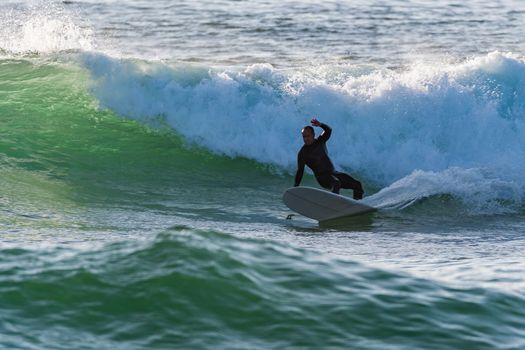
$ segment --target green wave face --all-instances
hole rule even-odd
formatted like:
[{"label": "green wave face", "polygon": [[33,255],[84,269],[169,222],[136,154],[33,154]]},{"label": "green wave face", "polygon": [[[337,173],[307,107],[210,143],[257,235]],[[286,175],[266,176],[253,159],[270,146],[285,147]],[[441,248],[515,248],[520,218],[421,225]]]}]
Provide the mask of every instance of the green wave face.
[{"label": "green wave face", "polygon": [[[146,202],[168,197],[180,203],[213,203],[231,190],[268,182],[268,169],[264,166],[245,159],[233,159],[214,155],[200,148],[187,144],[171,130],[160,126],[153,128],[116,116],[112,112],[100,110],[97,102],[88,90],[88,77],[82,69],[69,64],[34,60],[4,60],[0,66],[0,78],[3,82],[0,92],[0,111],[2,127],[0,150],[3,188],[12,202],[20,203],[27,202],[27,197],[34,193],[33,204],[43,201],[41,207],[46,207],[51,203],[82,204],[132,202],[140,200]],[[239,196],[234,200],[242,200],[243,196]],[[232,196],[228,195],[227,203]]]}]

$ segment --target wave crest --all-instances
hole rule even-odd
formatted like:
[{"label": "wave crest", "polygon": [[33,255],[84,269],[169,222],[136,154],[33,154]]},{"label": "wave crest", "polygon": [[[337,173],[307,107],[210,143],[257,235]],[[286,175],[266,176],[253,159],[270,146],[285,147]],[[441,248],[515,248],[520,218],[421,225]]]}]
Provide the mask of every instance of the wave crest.
[{"label": "wave crest", "polygon": [[441,171],[450,167],[507,169],[525,156],[521,141],[525,135],[525,63],[515,56],[496,52],[458,64],[426,65],[418,64],[401,71],[352,66],[288,71],[280,71],[269,65],[253,65],[242,71],[188,66],[170,66],[148,62],[118,60],[100,55],[85,55],[82,60],[93,78],[92,90],[104,108],[109,108],[121,115],[145,122],[161,115],[169,125],[188,140],[219,154],[245,157],[293,170],[297,151],[301,145],[299,131],[314,115],[335,129],[328,147],[333,159],[338,166],[354,171],[379,184],[389,184],[417,170]]}]

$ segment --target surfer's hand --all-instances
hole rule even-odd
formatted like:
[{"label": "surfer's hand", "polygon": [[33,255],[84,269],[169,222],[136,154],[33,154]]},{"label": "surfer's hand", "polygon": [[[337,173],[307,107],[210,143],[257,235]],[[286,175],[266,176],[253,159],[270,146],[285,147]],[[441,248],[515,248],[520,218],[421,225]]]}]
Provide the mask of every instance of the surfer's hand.
[{"label": "surfer's hand", "polygon": [[322,124],[315,118],[314,117],[311,121],[311,124],[314,126],[318,127]]}]

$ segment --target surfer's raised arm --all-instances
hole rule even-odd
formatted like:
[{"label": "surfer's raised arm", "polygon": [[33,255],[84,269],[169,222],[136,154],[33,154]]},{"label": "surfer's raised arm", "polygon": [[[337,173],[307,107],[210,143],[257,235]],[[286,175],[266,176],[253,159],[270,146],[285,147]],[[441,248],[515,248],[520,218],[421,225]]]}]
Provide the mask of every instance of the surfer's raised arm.
[{"label": "surfer's raised arm", "polygon": [[320,122],[316,119],[315,118],[311,120],[312,125],[317,127],[321,127],[323,130],[322,134],[319,136],[318,140],[322,142],[326,142],[330,138],[332,131],[332,129],[326,124]]}]

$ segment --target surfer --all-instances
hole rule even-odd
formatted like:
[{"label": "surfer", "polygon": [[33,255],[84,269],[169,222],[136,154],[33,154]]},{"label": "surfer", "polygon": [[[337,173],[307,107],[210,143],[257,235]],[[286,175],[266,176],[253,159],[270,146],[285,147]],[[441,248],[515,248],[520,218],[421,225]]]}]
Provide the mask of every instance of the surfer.
[{"label": "surfer", "polygon": [[[304,143],[298,154],[298,167],[295,179],[295,187],[299,186],[303,176],[305,164],[313,171],[319,184],[324,188],[331,189],[333,193],[339,193],[340,188],[353,190],[353,198],[357,200],[362,199],[364,193],[361,183],[349,175],[341,172],[336,171],[327,153],[326,144],[331,135],[332,129],[327,125],[314,118],[311,121],[312,126],[308,125],[301,130]],[[317,138],[315,138],[315,132],[313,126],[323,128],[322,134]]]}]

